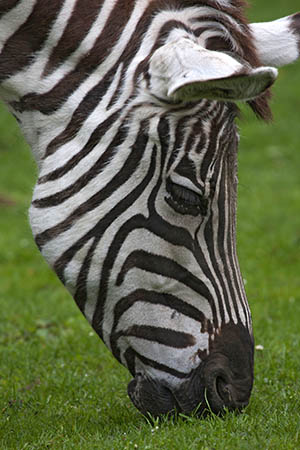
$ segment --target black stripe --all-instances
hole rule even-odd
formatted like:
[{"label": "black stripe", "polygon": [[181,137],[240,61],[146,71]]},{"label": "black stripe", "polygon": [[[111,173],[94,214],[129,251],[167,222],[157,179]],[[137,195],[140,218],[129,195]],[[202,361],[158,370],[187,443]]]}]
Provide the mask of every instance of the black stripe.
[{"label": "black stripe", "polygon": [[[201,325],[201,332],[211,332],[212,330],[203,312],[199,309],[179,298],[171,294],[142,289],[138,289],[127,296],[120,299],[114,309],[114,322],[113,329],[116,328],[122,315],[136,303],[140,301],[147,303],[159,305],[171,308],[171,309],[196,321]],[[199,301],[199,307],[202,305]]]},{"label": "black stripe", "polygon": [[127,272],[134,268],[137,268],[151,273],[155,273],[166,277],[174,279],[190,288],[208,300],[210,304],[214,301],[209,290],[203,282],[182,266],[176,262],[166,257],[158,255],[154,255],[143,250],[135,250],[127,258],[117,278],[117,285],[120,286],[123,282]]},{"label": "black stripe", "polygon": [[[210,269],[208,263],[201,247],[197,242],[195,246],[194,253],[197,262],[206,278],[210,281],[214,289],[216,296],[215,301],[210,305],[212,310],[213,322],[214,328],[217,329],[218,323],[216,303],[222,295],[216,282],[215,275]],[[220,312],[221,320],[224,320],[223,309],[221,309]],[[196,236],[200,235],[197,231]]]},{"label": "black stripe", "polygon": [[212,334],[213,330],[211,322],[205,317],[204,313],[200,310],[201,302],[199,302],[199,309],[171,294],[141,289],[138,289],[125,297],[120,299],[115,307],[113,314],[114,314],[114,322],[112,328],[110,340],[110,346],[115,357],[119,360],[120,358],[120,350],[117,346],[117,342],[115,338],[115,331],[122,315],[136,303],[141,301],[149,304],[165,306],[173,310],[173,313],[178,313],[199,322],[199,332]]},{"label": "black stripe", "polygon": [[66,61],[79,46],[89,31],[97,17],[101,5],[99,4],[99,0],[84,0],[84,8],[81,0],[76,0],[72,14],[56,46],[54,47],[45,67],[43,75],[45,77],[49,75],[61,64]]},{"label": "black stripe", "polygon": [[[68,250],[64,252],[54,265],[54,269],[57,273],[59,277],[63,280],[63,272],[68,263],[72,260],[75,255],[90,239],[94,237],[96,238],[95,245],[99,242],[103,234],[116,219],[118,217],[133,204],[136,200],[144,191],[146,187],[152,178],[156,167],[156,153],[154,150],[152,157],[151,163],[147,174],[140,184],[122,200],[104,217],[84,236],[73,244]],[[101,276],[99,280],[103,280]]]},{"label": "black stripe", "polygon": [[[74,223],[84,215],[98,207],[102,202],[108,198],[121,186],[129,179],[132,177],[133,173],[137,170],[138,164],[145,150],[149,138],[147,133],[148,127],[148,123],[144,121],[141,122],[139,130],[136,137],[136,141],[133,145],[129,156],[120,170],[105,187],[95,194],[85,202],[75,209],[68,217],[58,224],[46,230],[35,237],[35,241],[40,248],[48,242],[48,241],[53,239],[63,232],[64,232],[71,228]],[[42,207],[46,207],[45,202]]]},{"label": "black stripe", "polygon": [[[81,59],[73,70],[65,76],[49,91],[40,95],[33,93],[24,96],[19,103],[15,106],[17,110],[22,111],[37,110],[46,115],[53,114],[68,98],[71,94],[75,92],[78,88],[109,55],[113,48],[114,43],[117,42],[126,24],[130,18],[132,10],[134,6],[134,2],[129,2],[125,8],[123,2],[118,1],[112,11],[108,19],[102,32],[98,37],[92,49],[85,55]],[[102,96],[108,86],[113,72],[112,69],[109,74],[104,74],[101,81],[102,87]],[[96,98],[98,103],[99,97]],[[111,30],[114,30],[113,35]],[[109,81],[106,77],[109,76]]]},{"label": "black stripe", "polygon": [[[232,198],[230,195],[229,187],[232,181],[232,177],[229,175],[232,168],[228,166],[228,161],[226,156],[224,163],[224,173],[223,182],[220,190],[224,195],[220,195],[218,205],[219,210],[224,210],[224,204],[229,219],[227,235],[225,235],[225,226],[226,216],[224,213],[224,217],[221,223],[224,225],[218,229],[218,247],[223,263],[224,273],[223,277],[225,276],[229,290],[230,298],[228,300],[227,289],[226,292],[226,301],[227,311],[231,321],[233,320],[232,313],[232,307],[234,308],[236,314],[237,320],[241,321],[240,314],[238,308],[236,296],[233,287],[234,280],[233,276],[234,268],[233,261],[231,261],[232,274],[230,273],[226,259],[226,255],[230,259],[231,246],[227,248],[227,253],[225,253],[225,243],[230,242],[235,244],[235,236],[231,235],[231,222],[234,221],[234,214],[231,205]],[[228,203],[226,206],[225,197],[225,192],[227,193],[228,199]],[[231,299],[232,305],[230,305],[229,301]]]},{"label": "black stripe", "polygon": [[167,328],[153,326],[143,325],[134,325],[124,330],[120,331],[114,335],[114,339],[117,340],[121,337],[134,337],[151,341],[170,347],[175,348],[181,349],[196,345],[196,341],[193,335],[186,333],[177,331]]},{"label": "black stripe", "polygon": [[97,303],[97,308],[95,313],[93,322],[97,327],[102,325],[104,308],[106,300],[107,293],[109,282],[109,277],[115,261],[117,258],[122,245],[133,230],[139,229],[143,228],[175,245],[179,245],[184,246],[192,252],[193,246],[193,240],[187,231],[183,228],[173,226],[161,219],[154,210],[153,207],[152,201],[155,202],[155,195],[157,192],[157,187],[156,185],[148,201],[149,209],[149,217],[148,219],[141,215],[134,216],[121,226],[116,235],[108,250],[104,261],[102,267],[101,275],[99,275],[100,280],[99,295]]},{"label": "black stripe", "polygon": [[[231,205],[231,222],[229,225],[229,231],[227,237],[228,256],[232,270],[232,282],[236,287],[238,296],[237,300],[233,294],[234,306],[237,313],[237,318],[241,318],[238,311],[238,307],[240,304],[249,327],[248,319],[249,313],[245,305],[246,296],[243,287],[243,281],[241,289],[240,286],[241,277],[236,250],[236,211],[233,205]],[[232,167],[236,171],[237,161],[237,145],[238,145],[236,133],[233,133],[227,155],[227,170],[230,175],[231,182],[227,183],[228,195],[231,199],[232,203],[236,204],[237,192],[237,182],[235,179],[235,172],[232,174]]]},{"label": "black stripe", "polygon": [[[87,297],[87,279],[89,272],[94,252],[98,244],[98,240],[95,238],[84,260],[81,265],[81,266],[76,282],[76,291],[74,295],[75,300],[77,305],[84,315],[84,310]],[[60,277],[63,278],[63,272],[66,264],[61,257],[59,261],[60,262],[56,262],[58,268],[59,264],[61,268],[60,273]],[[83,247],[84,243],[82,246]]]},{"label": "black stripe", "polygon": [[[129,371],[134,378],[135,374],[135,352],[131,349],[133,348],[128,348],[124,353],[124,358],[126,362],[126,365]],[[122,363],[120,359],[119,358],[119,362]]]},{"label": "black stripe", "polygon": [[[90,109],[88,112],[80,106],[84,103],[84,99],[74,112],[70,121],[65,129],[48,144],[43,160],[55,153],[58,148],[73,140],[77,134],[79,129],[83,124],[85,118],[87,118],[83,114],[83,110],[87,113],[91,113]],[[82,156],[86,156],[85,152],[94,148],[91,144],[95,141],[99,140],[106,130],[110,128],[120,115],[121,110],[119,108],[118,110],[102,122],[99,125],[93,132],[88,142],[84,148],[80,153],[80,158],[82,154]],[[38,180],[43,183],[45,178],[45,182],[53,179],[50,174],[48,179],[48,176],[42,177],[42,181]],[[58,176],[64,175],[64,171],[60,174],[60,168],[56,170],[58,171]],[[79,161],[71,159],[74,163],[78,163]],[[73,158],[76,158],[76,154]],[[64,165],[62,169],[64,169]]]},{"label": "black stripe", "polygon": [[[230,321],[233,320],[229,297],[227,287],[228,285],[232,297],[233,295],[231,283],[231,278],[228,270],[224,245],[227,239],[225,235],[225,227],[227,219],[231,220],[230,203],[230,199],[226,200],[226,185],[228,181],[226,159],[224,156],[220,181],[217,195],[218,215],[218,226],[217,231],[212,238],[216,244],[218,255],[218,257],[213,249],[214,260],[221,258],[220,265],[216,262],[216,274],[222,287],[223,298]],[[227,225],[230,226],[230,221]],[[224,282],[226,278],[227,283]]]},{"label": "black stripe", "polygon": [[[66,201],[77,194],[81,190],[91,182],[94,178],[100,174],[110,161],[114,154],[118,149],[118,148],[125,140],[128,134],[128,129],[121,124],[119,128],[116,132],[112,141],[92,167],[86,171],[71,185],[55,194],[33,201],[32,204],[37,208],[47,208],[59,205]],[[71,162],[63,170],[67,172],[73,168],[74,159],[81,159],[83,154],[91,152],[94,147],[98,144],[98,130],[95,132],[87,144],[79,154],[75,156]]]},{"label": "black stripe", "polygon": [[18,4],[20,0],[1,0],[0,11],[0,20],[2,16],[11,10],[18,5]]},{"label": "black stripe", "polygon": [[51,29],[52,25],[56,18],[58,13],[64,2],[64,0],[51,0],[47,5],[46,9],[44,0],[37,0],[31,13],[24,24],[22,24],[6,42],[2,50],[0,57],[0,82],[22,70],[32,62],[33,55],[41,49],[48,36],[48,34]]},{"label": "black stripe", "polygon": [[189,377],[190,373],[186,373],[176,370],[158,362],[154,360],[148,358],[142,355],[131,348],[130,350],[131,362],[133,358],[133,357],[138,358],[142,363],[160,371],[167,373],[171,375],[180,379],[184,379]]}]

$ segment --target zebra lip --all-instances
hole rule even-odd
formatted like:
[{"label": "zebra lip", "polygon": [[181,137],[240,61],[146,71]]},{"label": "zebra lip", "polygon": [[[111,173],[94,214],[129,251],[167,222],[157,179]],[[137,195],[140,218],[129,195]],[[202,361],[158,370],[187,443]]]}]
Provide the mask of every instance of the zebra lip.
[{"label": "zebra lip", "polygon": [[149,413],[155,417],[177,411],[181,411],[181,409],[170,389],[157,381],[143,376],[142,374],[138,373],[135,377],[128,385],[128,395],[135,406],[142,414],[146,415]]}]

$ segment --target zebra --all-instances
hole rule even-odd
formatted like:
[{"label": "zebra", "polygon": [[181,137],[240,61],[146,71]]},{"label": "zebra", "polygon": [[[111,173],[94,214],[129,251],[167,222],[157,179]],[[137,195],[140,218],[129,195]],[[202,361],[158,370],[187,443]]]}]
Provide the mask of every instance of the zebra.
[{"label": "zebra", "polygon": [[270,121],[269,89],[277,77],[277,68],[295,61],[300,55],[300,13],[271,22],[251,24],[246,21],[244,0],[55,0],[3,0],[0,5],[0,96],[15,117],[32,149],[38,168],[38,176],[29,213],[33,236],[43,256],[75,299],[80,310],[117,360],[127,368],[133,377],[128,386],[129,397],[142,414],[158,416],[176,411],[189,414],[196,409],[200,415],[209,407],[216,415],[225,409],[241,410],[248,404],[253,384],[253,362],[254,344],[251,317],[236,252],[237,149],[239,137],[235,119],[239,112],[237,101],[245,101],[259,118]]}]

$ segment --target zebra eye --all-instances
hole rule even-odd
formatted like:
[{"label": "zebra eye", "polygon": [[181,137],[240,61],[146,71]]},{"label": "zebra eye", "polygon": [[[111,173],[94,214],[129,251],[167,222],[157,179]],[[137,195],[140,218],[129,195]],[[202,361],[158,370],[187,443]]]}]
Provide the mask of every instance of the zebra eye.
[{"label": "zebra eye", "polygon": [[166,188],[168,194],[165,198],[166,202],[177,212],[181,214],[186,214],[194,216],[201,215],[206,215],[208,202],[202,195],[195,192],[187,188],[173,182],[167,179]]}]

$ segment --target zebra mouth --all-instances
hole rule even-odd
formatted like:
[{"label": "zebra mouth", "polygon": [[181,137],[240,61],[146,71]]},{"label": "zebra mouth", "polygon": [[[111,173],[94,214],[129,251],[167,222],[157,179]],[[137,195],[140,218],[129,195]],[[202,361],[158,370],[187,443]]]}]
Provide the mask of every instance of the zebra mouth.
[{"label": "zebra mouth", "polygon": [[164,386],[160,382],[144,377],[142,374],[138,373],[132,381],[128,385],[128,394],[135,407],[144,415],[150,414],[155,417],[177,411],[180,411],[180,407],[170,389]]},{"label": "zebra mouth", "polygon": [[150,379],[142,374],[138,373],[128,386],[128,395],[135,406],[142,414],[146,416],[149,414],[154,417],[157,417],[163,415],[172,415],[176,413],[190,414],[196,409],[198,414],[203,412],[204,408],[198,400],[201,396],[199,392],[193,392],[197,391],[197,387],[190,383],[190,380],[186,380],[179,389],[173,390],[163,384],[157,380]]},{"label": "zebra mouth", "polygon": [[208,413],[221,414],[225,412],[225,408],[230,411],[240,411],[247,406],[250,397],[252,385],[252,379],[238,380],[234,382],[228,372],[223,367],[201,364],[194,372],[191,377],[187,379],[176,389],[172,389],[164,385],[157,380],[150,379],[139,372],[128,386],[128,394],[135,407],[144,415],[151,414],[154,418],[162,415],[179,413],[190,414],[194,412],[197,416],[206,416]]}]

